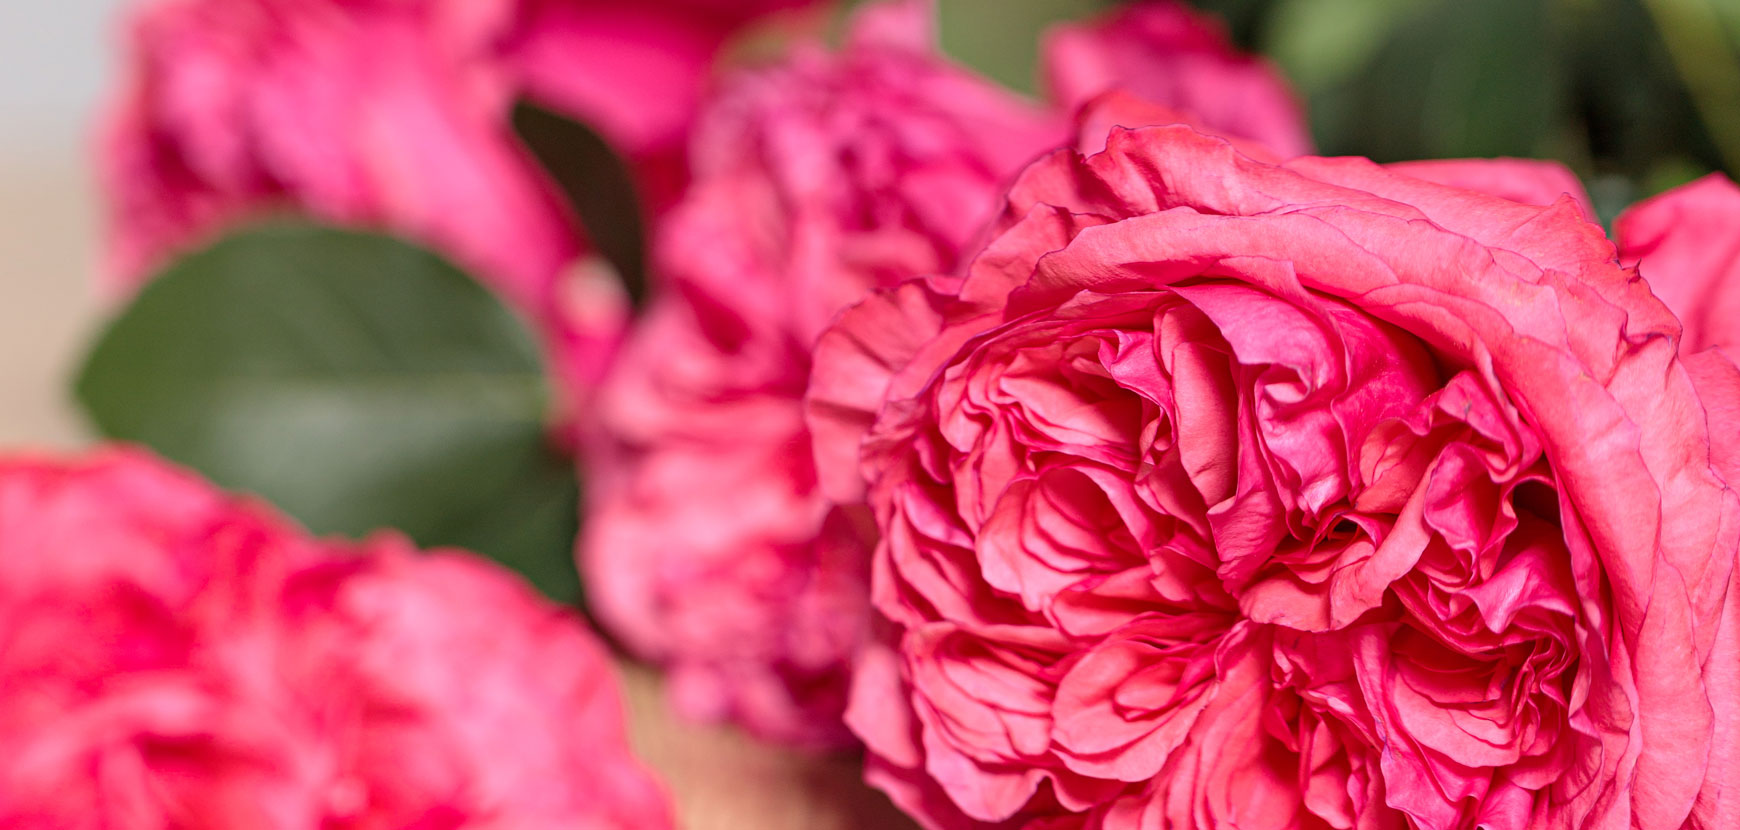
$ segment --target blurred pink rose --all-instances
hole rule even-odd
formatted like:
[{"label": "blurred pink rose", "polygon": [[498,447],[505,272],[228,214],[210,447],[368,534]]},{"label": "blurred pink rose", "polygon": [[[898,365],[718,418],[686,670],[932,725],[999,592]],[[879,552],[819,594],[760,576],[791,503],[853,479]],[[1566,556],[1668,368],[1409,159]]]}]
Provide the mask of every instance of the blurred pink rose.
[{"label": "blurred pink rose", "polygon": [[420,554],[396,536],[355,544],[311,540],[264,507],[235,499],[141,452],[108,449],[79,460],[21,459],[0,460],[0,739],[8,758],[0,767],[0,823],[8,827],[107,828],[513,827],[618,830],[671,827],[670,810],[658,785],[627,751],[618,692],[607,654],[570,614],[545,603],[508,573],[459,553]]},{"label": "blurred pink rose", "polygon": [[[853,657],[867,632],[867,517],[829,508],[818,488],[801,406],[812,343],[837,312],[879,287],[954,268],[996,211],[996,196],[1013,172],[1070,135],[1070,111],[1028,101],[944,60],[935,51],[925,2],[888,2],[864,7],[839,55],[805,47],[776,65],[728,77],[695,129],[692,185],[657,239],[657,260],[669,288],[633,335],[601,398],[600,421],[606,439],[591,461],[589,518],[580,553],[595,611],[635,652],[671,667],[678,707],[695,716],[736,719],[764,737],[809,744],[836,744],[850,739],[840,721]],[[1131,107],[1136,118],[1174,120],[1171,110]],[[1094,30],[1119,32],[1122,15]]]},{"label": "blurred pink rose", "polygon": [[697,128],[692,162],[696,181],[657,239],[658,264],[671,287],[637,329],[602,396],[600,420],[610,440],[594,456],[588,485],[592,500],[581,555],[595,612],[636,651],[672,667],[675,702],[691,716],[736,719],[762,736],[827,746],[850,739],[841,723],[850,661],[867,630],[867,539],[862,521],[829,510],[816,488],[801,408],[809,345],[835,312],[876,287],[952,265],[992,210],[1000,179],[1056,140],[1059,130],[1043,111],[940,60],[906,36],[923,24],[900,16],[918,8],[881,7],[839,56],[808,48],[779,65],[735,75],[707,109]]},{"label": "blurred pink rose", "polygon": [[1685,328],[1682,348],[1691,352],[1718,345],[1731,350],[1740,345],[1740,188],[1722,174],[1713,174],[1634,205],[1618,217],[1614,226],[1623,262],[1635,264],[1653,292],[1677,314]]},{"label": "blurred pink rose", "polygon": [[797,3],[793,0],[724,4],[693,0],[626,4],[601,0],[155,0],[141,4],[128,25],[128,78],[105,125],[100,159],[109,208],[108,272],[122,286],[136,285],[168,262],[252,217],[287,210],[342,225],[376,227],[410,236],[454,258],[551,334],[562,374],[583,390],[602,372],[626,320],[622,292],[562,284],[586,245],[569,210],[512,133],[508,115],[516,97],[526,96],[594,127],[632,160],[650,200],[666,199],[681,185],[681,146],[709,66],[724,37],[757,14]]},{"label": "blurred pink rose", "polygon": [[[1679,323],[1619,261],[1572,196],[1539,207],[1427,182],[1359,159],[1302,158],[1271,166],[1181,125],[1113,133],[1100,155],[1059,152],[1023,173],[983,251],[956,277],[933,277],[881,292],[845,314],[817,346],[809,406],[821,469],[862,469],[862,479],[828,477],[828,490],[844,504],[867,498],[880,526],[872,598],[897,635],[863,658],[847,718],[872,751],[869,777],[932,827],[1121,828],[1715,828],[1735,825],[1740,794],[1740,571],[1740,501],[1727,482],[1740,474],[1740,370],[1678,353]],[[1436,174],[1481,182],[1477,161]]]},{"label": "blurred pink rose", "polygon": [[1312,152],[1305,120],[1294,96],[1277,71],[1263,59],[1236,51],[1216,22],[1173,0],[1142,0],[1089,23],[1057,26],[1048,34],[1044,48],[1044,69],[1049,92],[1067,110],[1075,110],[1105,92],[1121,88],[1140,98],[1191,116],[1193,121],[1218,134],[1256,142],[1287,158]]}]

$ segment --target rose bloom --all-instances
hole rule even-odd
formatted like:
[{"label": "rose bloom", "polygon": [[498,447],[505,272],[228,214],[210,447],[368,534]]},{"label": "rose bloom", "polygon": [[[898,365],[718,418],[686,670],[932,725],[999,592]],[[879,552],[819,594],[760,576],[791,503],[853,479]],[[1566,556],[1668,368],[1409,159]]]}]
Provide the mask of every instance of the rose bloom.
[{"label": "rose bloom", "polygon": [[[850,741],[841,721],[852,658],[867,633],[870,521],[864,510],[832,510],[819,490],[802,409],[811,345],[836,313],[872,291],[923,273],[952,269],[992,215],[1008,176],[1071,134],[1065,104],[1042,108],[948,62],[935,53],[924,2],[869,5],[855,20],[845,48],[836,54],[805,46],[782,61],[728,78],[699,121],[692,151],[693,184],[657,238],[656,256],[667,287],[636,331],[601,397],[599,421],[606,436],[590,459],[588,520],[580,554],[594,612],[635,652],[670,667],[677,708],[695,717],[734,719],[762,736],[814,746]],[[1166,80],[1181,103],[1214,91],[1243,100],[1243,85],[1263,90],[1247,97],[1253,108],[1280,106],[1298,136],[1297,114],[1277,77],[1262,74],[1174,4],[1141,4],[1100,21],[1064,30],[1054,65],[1098,58],[1080,42],[1104,37],[1134,62],[1151,17],[1173,22],[1151,48],[1191,52],[1177,72],[1202,72],[1210,90],[1197,91],[1189,73]],[[1100,67],[1068,93],[1105,94],[1112,70]],[[1158,105],[1133,115],[1140,120],[1181,117]]]},{"label": "rose bloom", "polygon": [[894,630],[885,648],[865,653],[847,719],[872,752],[868,777],[932,828],[1639,828],[1740,827],[1740,587],[1734,584],[1740,502],[1734,492],[1740,372],[1727,362],[1680,355],[1681,323],[1628,268],[1550,166],[1501,161],[1509,200],[1458,187],[1496,178],[1480,161],[1391,170],[1357,158],[1261,163],[1183,125],[1113,132],[1098,155],[1059,151],[1022,174],[979,255],[962,271],[885,290],[846,313],[818,344],[809,402],[819,464],[835,499],[870,504],[883,537],[874,555],[873,602]]},{"label": "rose bloom", "polygon": [[681,147],[709,65],[726,36],[760,14],[805,0],[616,2],[612,0],[151,0],[136,8],[127,27],[128,77],[105,123],[99,160],[109,213],[108,272],[117,285],[134,286],[168,263],[242,223],[274,212],[293,211],[341,225],[378,228],[415,238],[467,268],[548,332],[562,376],[583,392],[603,370],[627,319],[621,290],[595,269],[571,269],[588,246],[568,208],[512,132],[508,114],[521,95],[593,127],[629,157],[649,200],[667,199],[681,183]]},{"label": "rose bloom", "polygon": [[458,553],[421,554],[395,535],[356,544],[313,540],[261,505],[235,499],[139,451],[109,449],[71,460],[14,457],[0,462],[0,746],[0,825],[28,828],[176,827],[181,828],[669,828],[671,813],[660,788],[626,749],[619,694],[607,653],[571,614],[545,603],[515,577],[484,561]]}]

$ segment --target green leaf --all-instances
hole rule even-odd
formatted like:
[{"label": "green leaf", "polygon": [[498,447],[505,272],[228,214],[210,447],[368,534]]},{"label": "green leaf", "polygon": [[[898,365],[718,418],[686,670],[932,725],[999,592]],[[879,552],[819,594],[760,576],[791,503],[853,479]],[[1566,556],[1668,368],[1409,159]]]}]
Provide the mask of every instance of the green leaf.
[{"label": "green leaf", "polygon": [[1320,149],[1329,154],[1357,154],[1385,161],[1411,158],[1540,155],[1548,149],[1568,99],[1563,42],[1543,0],[1283,0],[1268,28],[1269,48],[1306,95]]},{"label": "green leaf", "polygon": [[537,343],[513,313],[460,270],[426,250],[384,236],[279,222],[241,231],[174,265],[150,283],[102,335],[77,378],[76,396],[104,436],[143,443],[229,488],[257,493],[319,533],[357,536],[382,527],[399,528],[423,546],[462,546],[508,564],[558,600],[577,601],[580,589],[570,553],[577,528],[578,486],[571,467],[549,447],[543,420],[549,398]]},{"label": "green leaf", "polygon": [[1277,33],[1271,40],[1272,57],[1286,69],[1289,80],[1307,90],[1316,90],[1345,82],[1374,58],[1393,31],[1422,8],[1423,4],[1412,0],[1281,0],[1273,10],[1269,28]]},{"label": "green leaf", "polygon": [[1107,0],[937,0],[939,41],[943,52],[968,67],[1008,87],[1031,95],[1036,94],[1038,85],[1039,43],[1044,31],[1056,23],[1087,18],[1112,6]]},{"label": "green leaf", "polygon": [[1715,145],[1724,163],[1731,169],[1740,169],[1740,29],[1732,28],[1740,18],[1740,12],[1732,8],[1734,0],[1643,0],[1642,5],[1648,12],[1685,88],[1694,103],[1707,136]]},{"label": "green leaf", "polygon": [[585,235],[616,270],[636,307],[643,304],[647,290],[646,242],[642,207],[634,178],[627,164],[603,138],[588,127],[524,100],[516,105],[512,119],[515,131],[559,188],[584,229]]},{"label": "green leaf", "polygon": [[1191,5],[1219,20],[1225,25],[1235,44],[1244,51],[1255,51],[1261,30],[1272,15],[1272,9],[1279,0],[1192,0]]}]

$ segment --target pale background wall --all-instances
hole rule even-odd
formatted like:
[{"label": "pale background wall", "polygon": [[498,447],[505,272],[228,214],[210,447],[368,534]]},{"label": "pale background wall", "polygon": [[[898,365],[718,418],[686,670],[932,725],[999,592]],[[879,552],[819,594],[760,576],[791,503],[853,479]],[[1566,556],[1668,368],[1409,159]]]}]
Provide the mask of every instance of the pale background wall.
[{"label": "pale background wall", "polygon": [[110,68],[110,18],[121,0],[0,0],[0,446],[76,443],[83,431],[65,403],[64,381],[98,312],[91,284],[96,223],[86,160],[90,119]]},{"label": "pale background wall", "polygon": [[9,154],[55,147],[57,142],[77,137],[90,105],[102,88],[109,64],[108,46],[111,11],[122,7],[120,0],[8,0],[0,5],[0,128],[0,149]]}]

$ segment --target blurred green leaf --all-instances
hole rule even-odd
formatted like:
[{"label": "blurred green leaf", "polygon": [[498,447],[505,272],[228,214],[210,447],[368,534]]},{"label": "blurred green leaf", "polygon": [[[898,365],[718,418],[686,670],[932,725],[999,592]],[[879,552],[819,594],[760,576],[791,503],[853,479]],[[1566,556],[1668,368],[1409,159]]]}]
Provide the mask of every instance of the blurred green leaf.
[{"label": "blurred green leaf", "polygon": [[1658,159],[1641,180],[1645,196],[1652,196],[1673,188],[1687,184],[1711,172],[1709,168],[1685,158],[1677,157]]},{"label": "blurred green leaf", "polygon": [[1614,221],[1619,214],[1641,197],[1636,182],[1625,176],[1608,174],[1586,177],[1583,182],[1593,208],[1601,225],[1611,233]]},{"label": "blurred green leaf", "polygon": [[1292,82],[1307,90],[1323,89],[1345,82],[1373,59],[1397,27],[1421,10],[1424,4],[1415,0],[1280,0],[1271,12],[1271,27],[1281,33],[1271,38],[1272,57],[1286,69]]},{"label": "blurred green leaf", "polygon": [[75,394],[100,431],[112,438],[143,443],[230,488],[251,491],[271,501],[316,532],[356,536],[381,527],[399,528],[423,546],[460,546],[482,553],[520,571],[553,598],[575,602],[580,590],[570,553],[577,528],[578,486],[571,466],[549,448],[543,422],[548,396],[537,343],[515,316],[483,288],[437,255],[384,236],[284,223],[243,230],[176,264],[149,284],[102,335],[78,377]]},{"label": "blurred green leaf", "polygon": [[1720,165],[1720,158],[1699,119],[1658,31],[1639,0],[1578,0],[1556,8],[1569,45],[1567,60],[1573,70],[1572,109],[1560,130],[1572,139],[1559,154],[1588,177],[1619,175],[1629,177],[1645,196],[1653,190],[1646,182],[1664,159],[1682,159],[1681,164],[1711,169]]},{"label": "blurred green leaf", "polygon": [[619,154],[598,134],[584,125],[524,100],[516,105],[512,121],[517,134],[558,186],[583,227],[586,236],[621,276],[626,290],[637,306],[643,304],[647,290],[646,240],[641,202],[632,172]]},{"label": "blurred green leaf", "polygon": [[1111,6],[1109,0],[937,0],[938,34],[943,52],[963,64],[1008,87],[1030,95],[1037,94],[1040,39],[1045,30],[1055,23],[1089,17]]},{"label": "blurred green leaf", "polygon": [[1710,138],[1730,169],[1740,169],[1740,30],[1730,29],[1739,14],[1732,10],[1733,0],[1643,0],[1642,5],[1648,11]]},{"label": "blurred green leaf", "polygon": [[1273,8],[1279,0],[1192,0],[1191,5],[1219,19],[1224,23],[1233,42],[1242,49],[1253,52],[1260,41],[1260,34],[1273,14]]},{"label": "blurred green leaf", "polygon": [[1268,28],[1269,50],[1299,83],[1307,98],[1320,148],[1327,153],[1367,155],[1381,161],[1428,157],[1535,155],[1543,152],[1565,107],[1564,69],[1546,0],[1286,0],[1274,10],[1278,20]]}]

